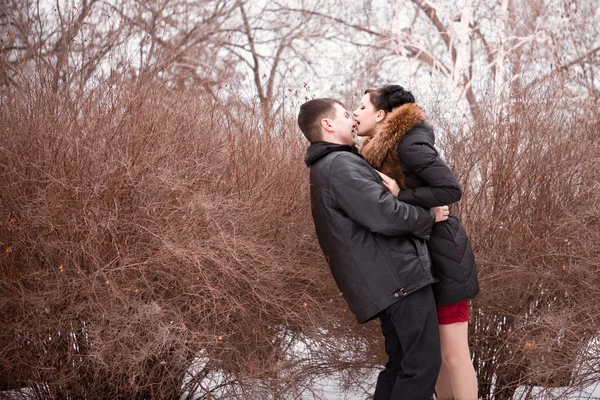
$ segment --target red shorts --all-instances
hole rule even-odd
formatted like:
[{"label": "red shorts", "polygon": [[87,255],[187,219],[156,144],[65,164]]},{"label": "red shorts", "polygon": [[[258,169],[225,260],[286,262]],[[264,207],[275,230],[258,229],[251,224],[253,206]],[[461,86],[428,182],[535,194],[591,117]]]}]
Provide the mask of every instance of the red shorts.
[{"label": "red shorts", "polygon": [[465,322],[469,320],[469,300],[464,300],[459,302],[447,305],[437,307],[438,324],[450,324],[458,322]]}]

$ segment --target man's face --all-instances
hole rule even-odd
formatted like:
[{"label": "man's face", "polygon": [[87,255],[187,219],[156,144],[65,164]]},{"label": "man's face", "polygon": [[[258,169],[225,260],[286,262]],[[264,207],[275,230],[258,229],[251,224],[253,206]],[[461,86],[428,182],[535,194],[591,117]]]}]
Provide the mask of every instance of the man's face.
[{"label": "man's face", "polygon": [[335,118],[326,118],[335,132],[330,133],[335,136],[337,143],[351,145],[356,145],[355,131],[356,127],[352,114],[339,104],[335,104]]}]

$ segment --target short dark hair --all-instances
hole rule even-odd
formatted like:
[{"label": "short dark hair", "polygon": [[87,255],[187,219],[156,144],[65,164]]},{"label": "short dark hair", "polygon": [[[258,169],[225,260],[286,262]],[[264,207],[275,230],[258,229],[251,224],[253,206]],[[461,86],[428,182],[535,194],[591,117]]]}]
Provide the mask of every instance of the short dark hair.
[{"label": "short dark hair", "polygon": [[364,94],[370,94],[370,100],[377,110],[383,110],[387,112],[391,112],[395,108],[408,103],[415,103],[415,99],[412,93],[406,90],[400,85],[388,85],[381,88],[375,88],[367,89]]},{"label": "short dark hair", "polygon": [[316,98],[308,101],[301,105],[298,117],[298,126],[310,143],[322,140],[320,120],[323,118],[333,118],[335,115],[335,104],[344,105],[339,101],[332,98]]}]

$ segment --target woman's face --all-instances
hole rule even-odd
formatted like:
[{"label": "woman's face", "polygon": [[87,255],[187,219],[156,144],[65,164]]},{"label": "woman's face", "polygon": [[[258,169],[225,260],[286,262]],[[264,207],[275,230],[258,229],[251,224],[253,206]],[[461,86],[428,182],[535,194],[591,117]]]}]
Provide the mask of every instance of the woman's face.
[{"label": "woman's face", "polygon": [[376,132],[376,124],[382,120],[386,113],[382,110],[377,110],[370,100],[370,94],[368,93],[363,96],[357,109],[353,112],[357,126],[358,136],[373,136]]}]

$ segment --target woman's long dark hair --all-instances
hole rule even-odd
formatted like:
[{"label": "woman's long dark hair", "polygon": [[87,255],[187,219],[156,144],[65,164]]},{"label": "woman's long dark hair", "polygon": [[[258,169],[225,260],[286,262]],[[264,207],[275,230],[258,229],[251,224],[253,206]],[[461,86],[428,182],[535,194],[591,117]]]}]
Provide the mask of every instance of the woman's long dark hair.
[{"label": "woman's long dark hair", "polygon": [[383,110],[387,112],[391,112],[395,108],[408,103],[415,103],[415,99],[411,92],[406,90],[401,85],[388,85],[381,88],[366,89],[365,94],[370,94],[370,100],[377,110]]}]

